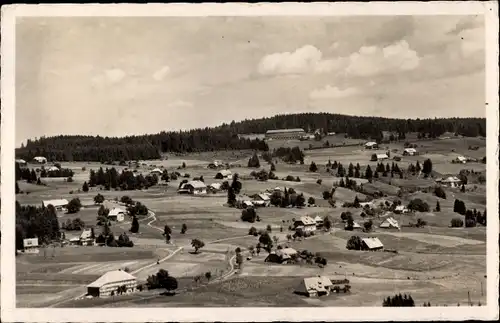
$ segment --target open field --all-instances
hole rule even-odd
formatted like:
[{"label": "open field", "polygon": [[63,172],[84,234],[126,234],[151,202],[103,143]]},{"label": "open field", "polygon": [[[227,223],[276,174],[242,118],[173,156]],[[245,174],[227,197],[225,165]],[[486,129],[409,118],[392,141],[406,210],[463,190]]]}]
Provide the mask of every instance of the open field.
[{"label": "open field", "polygon": [[[338,202],[335,209],[322,196],[324,191],[329,191],[340,179],[326,172],[327,160],[341,162],[345,167],[359,163],[363,174],[367,166],[375,169],[377,162],[371,162],[370,157],[376,151],[366,150],[361,146],[306,150],[305,165],[277,162],[275,174],[280,178],[263,182],[247,178],[252,170],[246,166],[251,151],[202,153],[181,156],[169,155],[167,160],[143,161],[137,171],[146,174],[155,166],[195,177],[203,176],[206,184],[222,182],[213,178],[218,171],[205,167],[211,160],[216,159],[238,164],[230,169],[241,176],[242,189],[237,199],[249,201],[250,195],[277,187],[290,188],[316,200],[316,205],[299,208],[270,206],[256,209],[261,221],[250,223],[240,221],[241,210],[226,206],[227,196],[225,192],[200,196],[178,195],[176,191],[182,178],[144,190],[124,191],[93,188],[88,192],[81,192],[83,182],[88,180],[90,169],[113,167],[96,163],[62,163],[62,167],[72,168],[75,174],[71,183],[58,179],[41,179],[46,185],[40,186],[19,182],[22,193],[17,195],[17,201],[24,205],[40,205],[42,200],[79,197],[84,207],[76,214],[58,214],[59,222],[79,218],[88,226],[95,226],[98,206],[93,205],[93,197],[98,193],[105,196],[108,209],[117,203],[112,201],[126,195],[146,205],[152,213],[139,219],[139,233],[129,233],[130,219],[112,224],[110,228],[116,236],[125,231],[134,243],[134,248],[88,247],[48,247],[36,255],[21,255],[17,257],[17,305],[30,307],[143,306],[380,306],[383,298],[396,293],[411,293],[418,305],[424,302],[453,305],[467,302],[467,290],[475,301],[485,302],[485,295],[481,295],[481,284],[485,284],[486,260],[486,227],[480,226],[469,228],[450,228],[450,220],[463,217],[452,210],[456,198],[463,201],[468,209],[486,210],[486,186],[477,184],[472,191],[462,192],[458,189],[445,188],[446,200],[417,189],[436,186],[433,178],[415,177],[405,173],[405,178],[380,177],[369,183],[367,179],[354,179],[366,189],[364,194],[345,188],[336,188],[333,198]],[[174,296],[160,296],[157,291],[145,291],[132,295],[116,296],[112,299],[73,299],[85,293],[85,286],[107,271],[128,268],[142,282],[162,268],[179,280],[179,292]],[[405,171],[409,164],[431,159],[435,173],[455,175],[462,169],[485,170],[485,164],[452,164],[451,160],[459,154],[479,158],[483,157],[485,141],[479,139],[448,139],[416,142],[421,155],[404,157],[397,164]],[[256,246],[259,238],[247,234],[250,228],[265,230],[268,225],[281,244],[319,254],[327,259],[328,265],[323,268],[313,265],[272,264],[264,262],[267,252],[262,250],[260,254],[245,262],[242,270],[234,271],[234,250],[238,247],[245,249]],[[404,214],[388,214],[402,225],[401,230],[385,230],[378,227],[385,218],[385,214],[361,217],[362,208],[342,208],[343,202],[352,202],[356,196],[363,202],[374,191],[381,191],[385,197],[374,200],[375,207],[382,201],[400,200],[404,206],[417,197],[429,205],[429,211]],[[334,295],[319,299],[308,299],[292,294],[302,278],[321,274],[333,277],[347,277],[352,287],[351,293]],[[312,237],[288,242],[289,226],[302,216],[328,216],[334,221],[331,232],[319,232]],[[353,234],[362,237],[378,237],[386,249],[394,249],[399,253],[346,250],[346,243]],[[348,210],[359,225],[371,218],[374,224],[372,232],[345,231],[340,215]],[[401,156],[404,141],[380,146],[380,152],[390,149],[393,156]],[[271,148],[285,145],[307,147],[310,141],[269,141]],[[193,278],[211,271],[213,281],[194,287]],[[206,244],[197,255],[192,253],[191,239],[200,239]],[[332,144],[353,143],[341,136],[324,138]],[[172,229],[171,245],[166,243],[162,234],[165,224]],[[427,227],[406,227],[419,219],[426,221]],[[300,182],[289,182],[281,179],[289,175],[300,178]],[[316,172],[308,171],[312,160],[320,169]],[[270,166],[261,159],[261,168],[269,172]],[[480,150],[468,151],[468,145],[480,145]],[[441,207],[440,213],[433,211],[438,200]],[[184,234],[180,233],[183,223],[188,227]],[[77,231],[67,232],[67,236],[78,235]],[[114,166],[119,171],[126,166]],[[184,161],[186,168],[178,169]],[[97,235],[103,227],[96,227]],[[399,193],[404,189],[412,192]]]}]

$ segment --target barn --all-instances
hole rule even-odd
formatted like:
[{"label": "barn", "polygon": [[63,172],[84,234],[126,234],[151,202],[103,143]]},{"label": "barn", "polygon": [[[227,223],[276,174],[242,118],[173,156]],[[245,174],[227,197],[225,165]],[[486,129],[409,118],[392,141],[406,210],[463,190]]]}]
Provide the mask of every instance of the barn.
[{"label": "barn", "polygon": [[120,270],[114,270],[106,273],[95,281],[87,286],[87,293],[89,296],[98,297],[112,296],[121,293],[127,293],[135,291],[137,287],[137,279],[132,275],[124,271]]},{"label": "barn", "polygon": [[307,134],[306,133],[303,128],[295,128],[293,129],[282,129],[268,130],[265,135],[266,140],[267,139],[299,139]]}]

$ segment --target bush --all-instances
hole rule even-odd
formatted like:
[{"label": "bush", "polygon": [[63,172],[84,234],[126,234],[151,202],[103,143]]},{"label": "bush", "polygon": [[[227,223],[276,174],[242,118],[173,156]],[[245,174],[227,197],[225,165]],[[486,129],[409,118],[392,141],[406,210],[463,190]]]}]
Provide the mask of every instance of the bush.
[{"label": "bush", "polygon": [[314,205],[315,203],[315,199],[313,197],[309,197],[308,200],[308,204],[310,205]]},{"label": "bush", "polygon": [[251,227],[249,230],[249,234],[248,232],[249,235],[257,236],[258,234],[258,232],[256,228],[255,227]]},{"label": "bush", "polygon": [[329,192],[331,191],[324,191],[323,194],[323,199],[325,200],[329,200],[332,196],[333,195]]},{"label": "bush", "polygon": [[320,185],[322,184],[322,179],[319,179],[315,182]]},{"label": "bush", "polygon": [[68,203],[67,208],[67,212],[70,214],[78,213],[82,205],[80,199],[78,198],[74,198]]},{"label": "bush", "polygon": [[435,195],[440,198],[445,199],[446,199],[446,194],[444,190],[441,186],[436,186],[434,192]]},{"label": "bush", "polygon": [[242,210],[241,219],[242,221],[247,222],[254,223],[257,217],[257,216],[256,212],[254,208],[249,208]]},{"label": "bush", "polygon": [[464,225],[464,223],[462,219],[458,218],[455,218],[451,220],[451,227],[463,227]]},{"label": "bush", "polygon": [[346,248],[349,250],[361,250],[361,238],[358,236],[351,236],[347,243]]}]

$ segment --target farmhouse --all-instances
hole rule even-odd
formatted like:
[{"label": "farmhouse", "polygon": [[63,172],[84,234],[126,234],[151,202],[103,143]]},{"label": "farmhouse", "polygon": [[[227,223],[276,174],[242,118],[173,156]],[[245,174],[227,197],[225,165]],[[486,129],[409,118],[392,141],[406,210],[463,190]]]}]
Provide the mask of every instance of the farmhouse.
[{"label": "farmhouse", "polygon": [[417,152],[415,148],[405,148],[403,154],[403,155],[408,156],[413,156],[417,154]]},{"label": "farmhouse", "polygon": [[214,193],[220,191],[222,186],[222,184],[220,183],[213,183],[207,186],[207,190]]},{"label": "farmhouse", "polygon": [[266,140],[267,139],[298,139],[306,135],[306,132],[301,128],[296,128],[294,129],[282,129],[268,130],[265,135]]},{"label": "farmhouse", "polygon": [[268,206],[270,202],[270,198],[269,195],[260,193],[261,194],[255,194],[253,197],[253,204],[260,206]]},{"label": "farmhouse", "polygon": [[329,295],[333,285],[330,279],[326,277],[322,276],[312,277],[304,278],[296,289],[295,292],[298,294],[304,295],[310,297]]},{"label": "farmhouse", "polygon": [[294,222],[294,226],[295,230],[300,229],[301,229],[305,232],[311,232],[316,230],[316,221],[310,217],[308,216],[303,216]]},{"label": "farmhouse", "polygon": [[124,271],[120,270],[114,270],[106,273],[98,279],[92,283],[87,286],[87,294],[94,297],[99,297],[115,295],[118,293],[119,289],[123,288],[122,292],[128,293],[136,290],[137,286],[137,278]]},{"label": "farmhouse", "polygon": [[163,174],[163,171],[161,169],[157,168],[154,169],[149,173],[153,175],[153,174],[158,176]]},{"label": "farmhouse", "polygon": [[214,161],[210,163],[209,163],[207,167],[213,169],[215,169],[223,166],[223,163],[220,161],[216,160]]},{"label": "farmhouse", "polygon": [[36,163],[42,164],[46,164],[47,162],[47,158],[41,156],[37,156],[33,158],[33,161]]},{"label": "farmhouse", "polygon": [[376,159],[377,161],[381,160],[385,160],[389,158],[387,154],[385,153],[381,153],[383,154],[376,154]]},{"label": "farmhouse", "polygon": [[280,263],[280,264],[289,262],[290,260],[298,254],[296,250],[292,248],[285,248],[283,249],[279,249],[270,253],[266,258],[265,261],[266,262]]},{"label": "farmhouse", "polygon": [[383,245],[381,241],[378,238],[374,237],[371,237],[367,238],[363,238],[361,241],[361,248],[364,250],[369,250],[371,251],[383,249]]},{"label": "farmhouse", "polygon": [[92,228],[85,228],[80,236],[80,244],[84,246],[91,246],[95,244],[94,233]]},{"label": "farmhouse", "polygon": [[248,201],[243,201],[242,203],[245,208],[253,207],[255,205],[251,202],[253,201],[250,201],[246,200]]},{"label": "farmhouse", "polygon": [[42,207],[46,208],[47,207],[50,205],[51,205],[58,211],[62,211],[66,209],[69,202],[65,199],[56,199],[54,200],[50,200],[42,201]]},{"label": "farmhouse", "polygon": [[394,213],[399,214],[408,213],[409,211],[409,210],[406,206],[402,205],[399,205],[395,207],[394,212]]},{"label": "farmhouse", "polygon": [[115,207],[109,211],[108,218],[113,221],[120,222],[124,221],[125,217],[126,211],[123,210]]},{"label": "farmhouse", "polygon": [[379,226],[379,228],[390,229],[400,229],[398,222],[393,218],[391,217],[387,217]]},{"label": "farmhouse", "polygon": [[455,188],[460,186],[462,182],[458,177],[455,176],[451,176],[444,179],[435,180],[447,186]]},{"label": "farmhouse", "polygon": [[186,183],[182,185],[178,192],[182,194],[191,194],[195,195],[202,194],[206,194],[207,192],[207,188],[205,184],[203,182],[199,181],[194,181],[194,180]]},{"label": "farmhouse", "polygon": [[459,156],[455,158],[455,162],[460,163],[464,163],[464,165],[467,161],[467,158],[463,156]]},{"label": "farmhouse", "polygon": [[23,245],[25,254],[26,253],[38,253],[39,251],[39,245],[38,238],[29,238],[27,239],[23,239]]},{"label": "farmhouse", "polygon": [[215,179],[225,179],[230,178],[232,174],[230,170],[221,170],[216,174]]},{"label": "farmhouse", "polygon": [[364,146],[365,148],[366,149],[376,149],[378,148],[378,144],[375,142],[367,142],[367,144],[366,142]]},{"label": "farmhouse", "polygon": [[59,168],[55,166],[52,166],[48,168],[47,171],[51,172],[58,171],[59,171]]},{"label": "farmhouse", "polygon": [[319,228],[323,226],[324,222],[323,218],[318,215],[318,216],[315,217],[314,220],[316,223],[317,228]]}]

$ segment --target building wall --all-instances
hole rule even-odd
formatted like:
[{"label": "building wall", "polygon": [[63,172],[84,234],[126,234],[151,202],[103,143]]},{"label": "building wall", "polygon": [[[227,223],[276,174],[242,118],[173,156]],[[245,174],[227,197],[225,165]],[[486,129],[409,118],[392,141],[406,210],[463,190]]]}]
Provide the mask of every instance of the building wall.
[{"label": "building wall", "polygon": [[306,133],[302,131],[303,132],[296,131],[298,132],[283,132],[267,134],[266,133],[265,138],[276,139],[298,139],[306,134]]},{"label": "building wall", "polygon": [[[137,288],[137,282],[134,278],[134,280],[115,282],[102,286],[99,290],[98,294],[100,297],[105,296],[110,296],[112,292],[114,292],[116,296],[117,289],[121,286],[125,285],[127,288],[127,292],[132,292],[136,290]],[[95,288],[89,287],[88,289],[88,293],[96,293]]]}]

